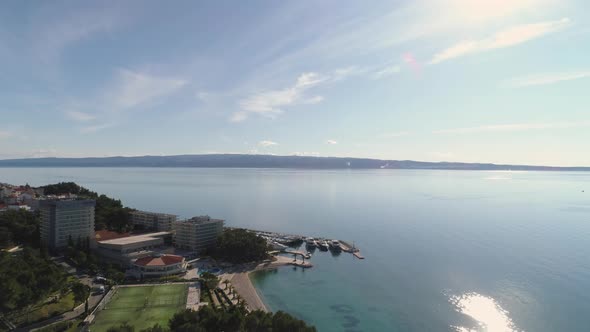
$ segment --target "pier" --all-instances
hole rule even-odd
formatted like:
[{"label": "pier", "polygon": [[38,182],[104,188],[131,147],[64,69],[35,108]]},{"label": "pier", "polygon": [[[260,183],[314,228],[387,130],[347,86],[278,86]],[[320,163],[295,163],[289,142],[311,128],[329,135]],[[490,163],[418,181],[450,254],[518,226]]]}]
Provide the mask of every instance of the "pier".
[{"label": "pier", "polygon": [[[299,244],[303,243],[307,236],[291,234],[286,234],[256,230],[248,230],[266,239],[275,249],[270,253],[275,254],[279,252],[296,255],[294,257],[301,256],[304,263],[290,264],[303,267],[312,267],[311,263],[305,261],[305,259],[310,259],[311,257],[308,253],[287,247],[295,243]],[[366,258],[360,253],[360,251],[356,246],[345,241],[339,240],[341,251],[352,254],[356,258],[361,260]],[[322,237],[314,237],[315,240],[320,241],[325,241],[330,242],[330,239]],[[276,244],[281,244],[283,248],[278,247]]]}]

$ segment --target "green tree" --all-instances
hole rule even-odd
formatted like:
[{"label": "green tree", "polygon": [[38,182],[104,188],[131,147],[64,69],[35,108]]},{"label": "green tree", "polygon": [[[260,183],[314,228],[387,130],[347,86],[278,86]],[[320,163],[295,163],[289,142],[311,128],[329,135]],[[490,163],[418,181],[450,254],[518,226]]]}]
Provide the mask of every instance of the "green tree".
[{"label": "green tree", "polygon": [[74,308],[77,303],[81,303],[85,301],[88,297],[90,293],[89,287],[79,282],[75,282],[72,286],[72,291],[74,295],[74,301],[75,301],[74,306]]},{"label": "green tree", "polygon": [[95,227],[97,230],[106,229],[114,230],[120,232],[124,232],[133,229],[130,214],[132,210],[123,206],[120,200],[113,199],[105,195],[98,195],[97,193],[80,186],[73,182],[63,182],[60,183],[43,186],[45,194],[77,194],[80,198],[93,199],[96,201],[95,212]]},{"label": "green tree", "polygon": [[209,272],[203,272],[200,277],[205,287],[211,290],[215,289],[218,286],[219,282],[219,278],[215,275]]},{"label": "green tree", "polygon": [[213,256],[222,260],[234,263],[242,263],[262,260],[268,258],[268,252],[269,248],[265,239],[252,232],[242,229],[225,229],[220,237],[218,238],[216,247],[213,252]]},{"label": "green tree", "polygon": [[0,212],[0,248],[6,248],[11,246],[20,244],[38,248],[39,246],[39,217],[37,213],[32,212],[21,209],[19,210],[9,210]]},{"label": "green tree", "polygon": [[157,323],[155,325],[146,329],[141,330],[141,332],[164,332],[168,330]]},{"label": "green tree", "polygon": [[216,310],[209,306],[205,306],[198,311],[185,310],[174,315],[169,322],[169,326],[170,330],[183,332],[194,331],[229,331],[260,332],[283,331],[312,332],[317,330],[313,327],[309,326],[304,322],[293,317],[286,313],[280,311],[275,314],[259,311],[255,311],[248,313],[245,309],[237,307],[233,307],[227,310]]},{"label": "green tree", "polygon": [[29,247],[25,247],[21,253],[14,255],[0,251],[0,312],[8,312],[18,309],[24,308],[40,300],[45,298],[51,293],[64,288],[65,274],[61,269],[52,262],[42,257],[38,250],[33,249]]}]

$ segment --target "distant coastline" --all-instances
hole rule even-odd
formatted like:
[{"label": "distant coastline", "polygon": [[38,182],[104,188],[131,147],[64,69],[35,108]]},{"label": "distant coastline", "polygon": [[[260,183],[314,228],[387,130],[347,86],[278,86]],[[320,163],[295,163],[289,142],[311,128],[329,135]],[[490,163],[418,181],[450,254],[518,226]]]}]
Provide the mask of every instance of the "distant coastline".
[{"label": "distant coastline", "polygon": [[441,162],[428,162],[408,160],[389,160],[361,158],[298,156],[256,155],[242,154],[204,154],[200,155],[145,156],[125,157],[98,157],[76,158],[33,158],[0,160],[0,167],[163,167],[214,168],[273,168],[296,169],[408,169],[441,170],[532,171],[590,171],[590,167],[582,166],[565,167],[529,165],[518,165],[483,163]]}]

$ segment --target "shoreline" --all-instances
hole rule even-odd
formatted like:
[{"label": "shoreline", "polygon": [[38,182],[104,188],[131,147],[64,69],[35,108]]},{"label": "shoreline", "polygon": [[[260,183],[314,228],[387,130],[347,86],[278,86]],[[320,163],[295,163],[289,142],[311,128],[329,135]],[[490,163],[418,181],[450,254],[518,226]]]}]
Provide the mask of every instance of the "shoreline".
[{"label": "shoreline", "polygon": [[253,283],[250,274],[254,272],[272,269],[291,264],[291,258],[282,256],[275,256],[278,260],[257,264],[250,264],[238,267],[233,272],[224,274],[221,278],[229,280],[236,291],[246,302],[247,306],[250,310],[261,310],[265,312],[271,312],[265,304]]}]

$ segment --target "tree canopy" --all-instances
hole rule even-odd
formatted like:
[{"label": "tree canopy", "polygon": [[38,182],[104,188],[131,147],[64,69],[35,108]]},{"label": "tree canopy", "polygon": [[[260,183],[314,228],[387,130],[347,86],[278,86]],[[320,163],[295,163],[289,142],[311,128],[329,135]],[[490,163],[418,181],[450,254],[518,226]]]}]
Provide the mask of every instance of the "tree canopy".
[{"label": "tree canopy", "polygon": [[222,260],[233,263],[242,263],[262,260],[268,258],[268,245],[266,240],[252,232],[242,229],[225,229],[221,236],[218,238],[216,247],[213,252],[213,256]]},{"label": "tree canopy", "polygon": [[9,210],[0,212],[0,248],[6,248],[15,245],[26,245],[35,247],[39,247],[39,219],[38,214],[21,209],[19,210]]},{"label": "tree canopy", "polygon": [[133,227],[130,213],[132,209],[123,206],[122,201],[111,198],[103,194],[100,195],[73,182],[62,182],[60,183],[47,185],[42,187],[46,195],[52,194],[57,195],[70,193],[75,194],[82,198],[94,199],[96,201],[95,214],[95,230],[107,229],[119,232],[125,232],[131,230]]},{"label": "tree canopy", "polygon": [[95,198],[98,196],[97,193],[93,192],[86,188],[80,186],[73,182],[61,182],[59,183],[42,186],[45,195],[55,195],[70,194],[74,194],[90,198]]},{"label": "tree canopy", "polygon": [[8,312],[17,309],[21,309],[46,297],[52,292],[62,289],[65,284],[66,277],[61,268],[45,258],[36,250],[25,247],[21,254],[13,255],[5,252],[0,253],[0,312]]},{"label": "tree canopy", "polygon": [[260,310],[249,312],[242,308],[238,307],[233,307],[228,310],[216,310],[208,306],[204,306],[198,311],[186,310],[178,313],[170,320],[169,325],[170,330],[181,332],[197,331],[201,332],[218,331],[227,331],[248,332],[252,331],[261,332],[271,332],[275,331],[288,332],[299,332],[316,331],[315,327],[308,326],[305,322],[294,317],[284,312],[280,311],[274,314],[261,311]]}]

